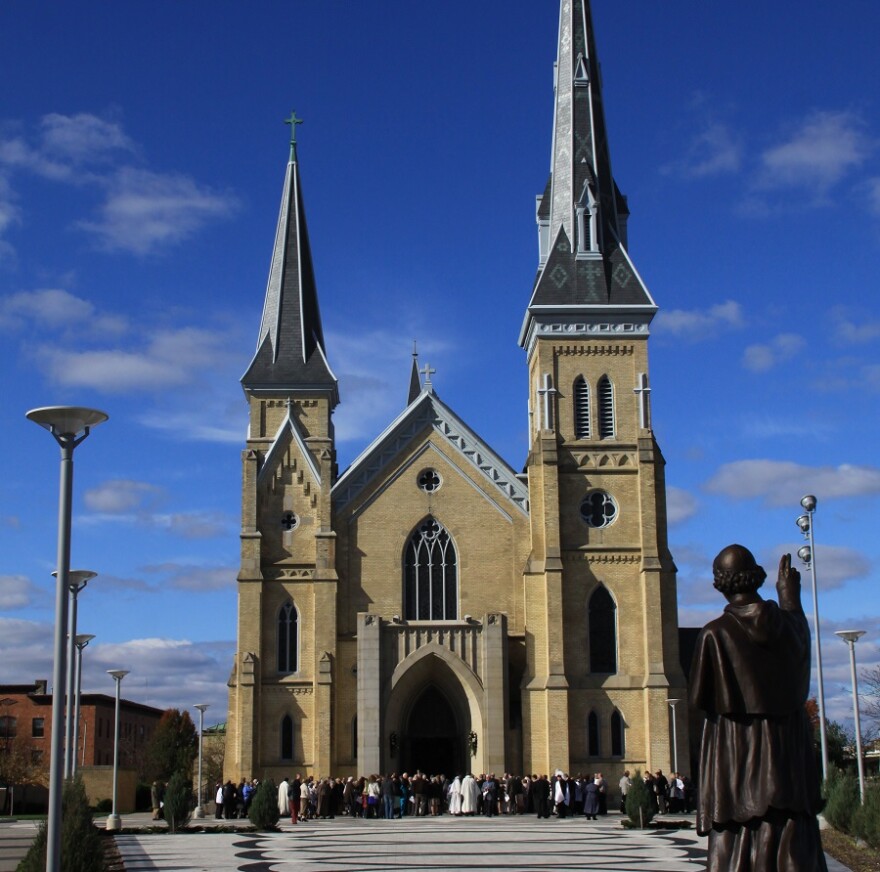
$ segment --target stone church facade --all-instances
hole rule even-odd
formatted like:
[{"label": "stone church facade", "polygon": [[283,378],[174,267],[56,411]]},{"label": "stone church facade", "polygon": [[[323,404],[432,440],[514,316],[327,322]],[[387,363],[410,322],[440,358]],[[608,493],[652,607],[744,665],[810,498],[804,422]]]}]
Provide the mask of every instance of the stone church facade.
[{"label": "stone church facade", "polygon": [[[667,546],[664,462],[651,427],[647,351],[649,326],[657,308],[627,252],[627,205],[612,176],[589,0],[561,0],[551,174],[536,211],[539,234],[538,270],[519,340],[527,362],[531,444],[521,473],[500,457],[435,393],[428,368],[420,372],[414,359],[408,405],[344,472],[337,471],[332,416],[340,394],[325,350],[294,142],[291,146],[257,349],[242,382],[249,407],[249,426],[242,461],[243,492],[237,652],[230,683],[225,776],[346,775],[421,769],[430,772],[602,772],[614,778],[625,768],[670,768],[672,728],[667,700],[686,696],[679,660],[675,566]],[[683,707],[679,707],[678,756],[686,760],[688,739]]]}]

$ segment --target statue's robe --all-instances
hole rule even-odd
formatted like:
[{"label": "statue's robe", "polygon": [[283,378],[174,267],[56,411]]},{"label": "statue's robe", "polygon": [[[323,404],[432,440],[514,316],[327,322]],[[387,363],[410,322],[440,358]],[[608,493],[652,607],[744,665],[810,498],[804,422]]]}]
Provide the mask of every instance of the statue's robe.
[{"label": "statue's robe", "polygon": [[743,606],[728,605],[722,616],[706,625],[698,638],[690,686],[690,703],[704,712],[706,719],[701,743],[697,829],[700,834],[709,834],[709,870],[812,872],[827,870],[815,815],[823,808],[812,732],[805,708],[810,678],[810,632],[798,598],[782,607],[765,600]]}]

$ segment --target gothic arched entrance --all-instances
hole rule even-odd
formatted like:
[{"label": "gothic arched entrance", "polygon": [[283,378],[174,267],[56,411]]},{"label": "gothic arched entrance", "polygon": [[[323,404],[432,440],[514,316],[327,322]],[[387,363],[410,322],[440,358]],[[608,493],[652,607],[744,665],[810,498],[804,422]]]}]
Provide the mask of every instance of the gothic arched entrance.
[{"label": "gothic arched entrance", "polygon": [[426,687],[419,695],[411,707],[404,729],[402,747],[402,763],[405,771],[412,772],[419,770],[430,775],[445,774],[451,778],[463,772],[466,735],[453,707],[442,690],[433,684]]}]

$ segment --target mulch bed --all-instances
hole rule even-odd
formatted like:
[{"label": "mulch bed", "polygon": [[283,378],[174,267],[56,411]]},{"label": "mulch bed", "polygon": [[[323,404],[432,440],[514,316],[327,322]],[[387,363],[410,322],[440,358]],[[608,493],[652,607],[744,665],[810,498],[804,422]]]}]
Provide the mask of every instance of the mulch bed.
[{"label": "mulch bed", "polygon": [[880,872],[880,853],[866,845],[857,844],[854,839],[829,827],[821,831],[822,844],[826,852],[854,872]]}]

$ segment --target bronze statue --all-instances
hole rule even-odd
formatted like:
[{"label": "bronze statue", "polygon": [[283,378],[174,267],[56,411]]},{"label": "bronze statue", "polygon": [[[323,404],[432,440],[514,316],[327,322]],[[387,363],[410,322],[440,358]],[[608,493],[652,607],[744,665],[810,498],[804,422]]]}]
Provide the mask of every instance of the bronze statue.
[{"label": "bronze statue", "polygon": [[823,806],[812,731],[805,707],[810,681],[810,631],[800,602],[800,576],[787,553],[780,560],[777,586],[778,604],[757,594],[767,575],[747,548],[733,544],[720,552],[713,563],[714,585],[729,601],[722,616],[708,623],[699,634],[691,677],[690,702],[705,713],[700,758],[697,830],[709,836],[709,872],[760,870],[764,872],[827,872],[816,816]]}]

